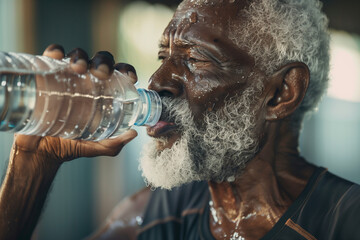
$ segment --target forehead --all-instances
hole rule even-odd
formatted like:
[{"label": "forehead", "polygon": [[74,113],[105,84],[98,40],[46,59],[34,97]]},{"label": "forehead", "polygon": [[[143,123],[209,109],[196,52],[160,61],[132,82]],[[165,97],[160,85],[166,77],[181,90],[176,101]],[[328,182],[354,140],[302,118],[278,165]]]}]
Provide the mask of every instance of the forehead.
[{"label": "forehead", "polygon": [[228,36],[229,28],[232,24],[241,24],[241,10],[245,8],[248,4],[249,0],[185,0],[180,4],[168,26],[164,32],[163,37],[166,38],[170,35],[179,35],[186,38],[186,35],[190,35],[200,40],[204,40],[210,35],[214,35],[214,37],[226,38]]},{"label": "forehead", "polygon": [[240,11],[245,8],[248,4],[248,0],[186,0],[181,3],[177,9],[173,18],[177,22],[179,22],[188,18],[192,15],[197,15],[197,21],[201,22],[204,21],[213,24],[215,23],[220,26],[225,24],[229,24],[233,20],[239,18]]}]

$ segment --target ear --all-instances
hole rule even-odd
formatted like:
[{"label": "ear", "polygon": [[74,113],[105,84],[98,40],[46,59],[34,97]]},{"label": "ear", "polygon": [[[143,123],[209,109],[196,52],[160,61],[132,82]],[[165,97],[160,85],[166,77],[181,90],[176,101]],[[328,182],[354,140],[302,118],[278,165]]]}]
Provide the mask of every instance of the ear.
[{"label": "ear", "polygon": [[267,91],[267,95],[265,99],[266,107],[266,120],[272,121],[285,118],[292,114],[300,104],[304,97],[309,84],[310,78],[310,73],[308,68],[306,64],[299,62],[294,62],[286,65],[272,75],[269,82]]}]

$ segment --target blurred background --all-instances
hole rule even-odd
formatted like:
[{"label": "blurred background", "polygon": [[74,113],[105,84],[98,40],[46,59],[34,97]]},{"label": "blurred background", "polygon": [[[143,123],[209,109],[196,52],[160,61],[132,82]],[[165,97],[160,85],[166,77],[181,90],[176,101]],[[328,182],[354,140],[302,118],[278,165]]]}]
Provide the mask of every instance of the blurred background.
[{"label": "blurred background", "polygon": [[[81,47],[91,54],[103,49],[112,52],[118,62],[128,62],[136,67],[140,81],[139,86],[145,87],[148,79],[160,64],[157,60],[157,47],[159,38],[171,17],[176,6],[181,1],[165,0],[131,1],[111,0],[51,0],[0,0],[0,51],[9,51],[39,54],[51,43],[60,43],[69,51],[76,47]],[[329,91],[319,107],[319,111],[306,121],[301,138],[301,151],[310,162],[326,167],[331,171],[347,179],[360,183],[360,29],[360,2],[355,0],[324,0],[324,10],[330,19],[331,37],[331,79]],[[46,240],[69,239],[82,239],[94,231],[105,219],[107,215],[120,200],[145,186],[137,168],[140,148],[148,140],[143,128],[138,128],[139,138],[127,145],[120,155],[114,158],[104,157],[89,159],[80,159],[63,165],[55,180],[40,222],[37,227],[34,239]],[[4,175],[13,138],[10,133],[0,133],[0,175]]]}]

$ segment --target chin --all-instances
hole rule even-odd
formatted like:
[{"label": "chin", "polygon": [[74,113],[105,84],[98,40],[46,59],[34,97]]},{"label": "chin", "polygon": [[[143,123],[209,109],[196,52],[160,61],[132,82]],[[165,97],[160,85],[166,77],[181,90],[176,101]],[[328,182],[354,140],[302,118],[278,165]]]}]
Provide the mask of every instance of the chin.
[{"label": "chin", "polygon": [[159,138],[153,138],[155,139],[156,149],[159,153],[160,152],[166,149],[171,149],[173,146],[181,137],[179,134],[172,134],[168,136],[164,136]]},{"label": "chin", "polygon": [[161,138],[155,139],[144,146],[140,160],[139,168],[142,172],[145,182],[152,187],[158,187],[166,189],[170,189],[195,180],[199,180],[194,167],[193,162],[190,158],[186,139],[177,137],[172,137],[168,139]]},{"label": "chin", "polygon": [[256,115],[251,103],[247,100],[256,92],[252,87],[243,92],[240,97],[234,98],[225,103],[224,107],[213,113],[204,115],[204,122],[206,126],[200,127],[196,123],[191,113],[189,106],[186,101],[180,100],[164,100],[169,109],[168,118],[173,120],[161,121],[155,126],[148,128],[148,134],[153,140],[144,146],[139,167],[147,184],[153,187],[159,187],[169,189],[193,181],[210,180],[219,182],[231,179],[245,167],[247,162],[252,158],[253,154],[257,152],[258,144],[256,130]]}]

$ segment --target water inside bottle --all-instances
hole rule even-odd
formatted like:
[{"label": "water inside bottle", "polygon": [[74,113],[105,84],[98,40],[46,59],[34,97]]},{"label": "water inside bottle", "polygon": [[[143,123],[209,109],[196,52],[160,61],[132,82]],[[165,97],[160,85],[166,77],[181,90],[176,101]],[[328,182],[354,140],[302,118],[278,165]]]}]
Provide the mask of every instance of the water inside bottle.
[{"label": "water inside bottle", "polygon": [[1,120],[0,130],[7,130],[20,131],[20,133],[29,135],[52,136],[59,136],[64,138],[94,140],[99,140],[113,136],[117,136],[133,125],[136,119],[136,108],[139,103],[138,98],[130,99],[123,99],[117,89],[119,89],[115,81],[99,81],[90,75],[86,77],[77,75],[68,71],[59,70],[63,72],[57,72],[44,74],[31,72],[0,72],[0,108]]},{"label": "water inside bottle", "polygon": [[27,123],[32,113],[35,106],[36,98],[36,88],[34,80],[34,75],[26,73],[20,73],[14,74],[10,72],[2,72],[0,75],[0,130],[5,131],[11,130],[15,131],[20,129],[24,127]]}]

